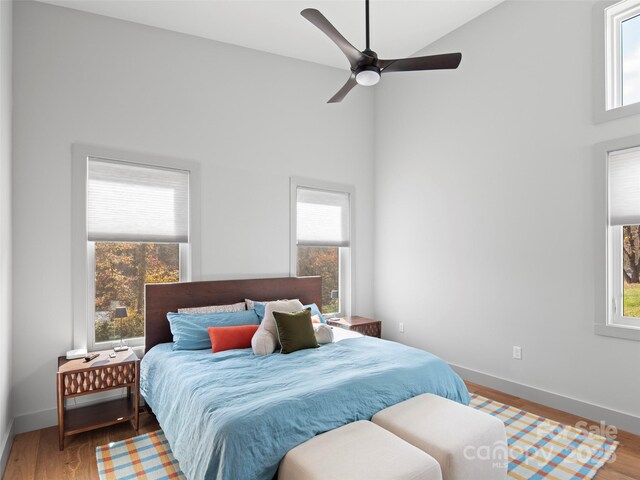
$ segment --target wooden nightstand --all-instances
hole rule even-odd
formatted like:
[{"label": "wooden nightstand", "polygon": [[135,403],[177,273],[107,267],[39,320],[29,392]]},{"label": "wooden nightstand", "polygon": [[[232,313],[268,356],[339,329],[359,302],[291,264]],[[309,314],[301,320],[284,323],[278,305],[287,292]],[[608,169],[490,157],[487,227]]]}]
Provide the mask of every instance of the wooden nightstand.
[{"label": "wooden nightstand", "polygon": [[[130,421],[137,432],[139,425],[139,359],[131,349],[116,353],[115,359],[109,357],[110,351],[102,351],[96,359],[85,363],[83,359],[68,360],[64,357],[58,357],[57,392],[59,443],[60,450],[64,450],[64,437],[122,422]],[[126,397],[76,408],[65,409],[65,399],[68,399],[124,387],[128,388]]]},{"label": "wooden nightstand", "polygon": [[381,321],[359,316],[330,319],[326,321],[329,325],[339,327],[348,330],[352,330],[360,333],[364,335],[381,338]]}]

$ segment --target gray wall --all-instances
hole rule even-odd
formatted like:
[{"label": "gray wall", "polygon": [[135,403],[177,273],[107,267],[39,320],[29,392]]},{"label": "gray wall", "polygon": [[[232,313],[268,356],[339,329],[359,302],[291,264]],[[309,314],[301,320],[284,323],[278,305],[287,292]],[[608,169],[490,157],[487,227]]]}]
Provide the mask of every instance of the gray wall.
[{"label": "gray wall", "polygon": [[12,422],[10,401],[11,393],[12,345],[11,272],[12,251],[11,246],[11,142],[12,128],[11,124],[12,104],[12,11],[13,5],[11,1],[1,0],[0,5],[0,474],[2,473],[8,451]]},{"label": "gray wall", "polygon": [[372,314],[373,92],[361,89],[342,105],[328,105],[324,103],[345,80],[344,71],[149,27],[33,2],[20,2],[15,6],[14,127],[14,343],[16,431],[54,422],[56,357],[71,348],[71,144],[77,142],[196,160],[201,163],[202,207],[202,277],[207,279],[289,275],[289,177],[294,175],[351,184],[356,188],[355,313]]},{"label": "gray wall", "polygon": [[[376,93],[376,211],[374,308],[388,338],[429,350],[462,367],[640,417],[639,343],[594,335],[597,299],[604,298],[604,239],[603,206],[603,164],[596,165],[592,149],[597,142],[640,133],[638,117],[596,125],[592,121],[592,80],[592,2],[517,2],[502,4],[430,46],[424,53],[463,51],[462,64],[458,71],[385,76]],[[511,359],[513,345],[522,346],[522,361]],[[398,322],[404,322],[404,333],[399,333]]]}]

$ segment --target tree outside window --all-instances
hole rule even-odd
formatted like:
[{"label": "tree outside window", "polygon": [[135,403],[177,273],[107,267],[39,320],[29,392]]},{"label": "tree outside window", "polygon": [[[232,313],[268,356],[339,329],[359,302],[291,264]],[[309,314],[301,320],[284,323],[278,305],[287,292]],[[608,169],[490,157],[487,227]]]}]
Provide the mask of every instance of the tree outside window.
[{"label": "tree outside window", "polygon": [[128,307],[128,318],[123,319],[123,338],[135,338],[144,336],[144,283],[153,283],[178,282],[180,278],[179,259],[179,243],[137,243],[115,242],[95,242],[95,342],[108,342],[120,337],[120,323],[111,320],[115,306]]},{"label": "tree outside window", "polygon": [[631,317],[640,317],[640,225],[623,226],[623,270],[624,287],[623,291],[624,303],[624,316]]},{"label": "tree outside window", "polygon": [[338,294],[339,288],[339,247],[297,247],[297,276],[322,276],[322,304],[321,309],[323,313],[335,313],[340,311]]}]

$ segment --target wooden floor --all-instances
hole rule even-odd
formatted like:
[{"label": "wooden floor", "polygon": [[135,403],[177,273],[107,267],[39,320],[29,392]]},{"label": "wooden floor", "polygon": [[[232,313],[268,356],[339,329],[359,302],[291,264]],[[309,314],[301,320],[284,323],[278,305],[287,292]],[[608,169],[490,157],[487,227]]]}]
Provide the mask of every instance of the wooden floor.
[{"label": "wooden floor", "polygon": [[[57,426],[20,434],[15,437],[3,478],[3,480],[91,480],[99,478],[95,453],[96,447],[129,438],[137,434],[128,422],[97,430],[67,437],[64,451],[59,451]],[[140,417],[140,434],[151,432],[159,429],[159,425],[153,415],[144,412]]]},{"label": "wooden floor", "polygon": [[[3,480],[73,480],[98,479],[95,451],[97,446],[125,439],[135,435],[131,426],[127,423],[67,438],[65,450],[60,452],[58,448],[57,426],[17,435],[14,440]],[[618,431],[616,439],[621,442],[616,452],[615,460],[602,468],[596,478],[600,480],[640,480],[640,436]],[[469,391],[572,426],[585,419],[497,391],[467,382]],[[154,416],[145,413],[141,415],[140,434],[157,430],[159,426]]]}]

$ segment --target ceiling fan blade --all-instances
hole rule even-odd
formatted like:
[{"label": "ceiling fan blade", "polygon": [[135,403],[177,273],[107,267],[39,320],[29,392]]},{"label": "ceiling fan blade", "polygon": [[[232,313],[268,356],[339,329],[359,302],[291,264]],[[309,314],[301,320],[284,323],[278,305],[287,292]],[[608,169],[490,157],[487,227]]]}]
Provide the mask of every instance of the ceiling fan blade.
[{"label": "ceiling fan blade", "polygon": [[302,11],[301,15],[322,31],[337,45],[347,58],[352,68],[357,67],[359,60],[366,56],[346,40],[343,36],[328,20],[322,13],[315,9],[308,8]]},{"label": "ceiling fan blade", "polygon": [[444,54],[418,57],[411,57],[402,59],[384,60],[379,60],[377,65],[381,69],[383,73],[391,72],[412,71],[428,70],[447,69],[456,69],[460,64],[462,57],[461,53]]},{"label": "ceiling fan blade", "polygon": [[352,73],[350,77],[343,87],[326,103],[338,103],[342,101],[345,97],[357,84],[355,74]]}]

